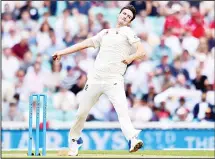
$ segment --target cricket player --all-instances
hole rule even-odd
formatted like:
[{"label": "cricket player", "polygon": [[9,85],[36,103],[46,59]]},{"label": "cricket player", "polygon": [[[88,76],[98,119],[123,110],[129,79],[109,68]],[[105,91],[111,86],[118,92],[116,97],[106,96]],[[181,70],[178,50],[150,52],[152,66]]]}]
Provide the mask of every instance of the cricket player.
[{"label": "cricket player", "polygon": [[[123,76],[126,70],[128,64],[129,64],[134,60],[143,58],[144,54],[144,50],[139,38],[136,35],[128,25],[135,19],[136,14],[136,10],[131,4],[122,8],[118,16],[117,23],[115,28],[101,30],[98,34],[72,46],[57,52],[53,54],[53,60],[60,60],[62,56],[69,54],[74,53],[78,51],[89,47],[100,48],[99,52],[97,56],[94,64],[94,68],[92,72],[88,73],[88,77],[87,81],[83,90],[83,100],[81,100],[78,110],[76,118],[70,130],[69,137],[69,147],[70,149],[68,153],[69,156],[77,156],[79,148],[83,142],[80,136],[84,126],[87,117],[90,110],[98,100],[101,95],[105,94],[113,104],[118,116],[122,131],[124,135],[128,141],[129,147],[129,152],[135,152],[143,146],[143,142],[137,138],[141,130],[136,130],[133,126],[129,117],[128,111],[128,107],[125,93],[124,84],[124,80]],[[132,52],[132,48],[136,48],[134,52]]]}]

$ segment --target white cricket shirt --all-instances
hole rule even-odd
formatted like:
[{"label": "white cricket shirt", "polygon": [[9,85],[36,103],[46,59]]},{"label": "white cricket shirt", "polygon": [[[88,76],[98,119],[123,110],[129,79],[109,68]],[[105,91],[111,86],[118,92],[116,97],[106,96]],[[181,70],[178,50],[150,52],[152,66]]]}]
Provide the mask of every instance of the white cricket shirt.
[{"label": "white cricket shirt", "polygon": [[126,64],[122,63],[123,60],[131,54],[133,53],[132,50],[132,44],[136,42],[141,41],[140,40],[130,27],[124,26],[125,27],[106,29],[104,29],[101,31],[95,36],[91,38],[94,44],[95,48],[99,47],[100,49],[95,61],[94,66],[94,73],[97,75],[104,77],[118,77],[121,76],[122,78],[126,70],[127,66]]}]

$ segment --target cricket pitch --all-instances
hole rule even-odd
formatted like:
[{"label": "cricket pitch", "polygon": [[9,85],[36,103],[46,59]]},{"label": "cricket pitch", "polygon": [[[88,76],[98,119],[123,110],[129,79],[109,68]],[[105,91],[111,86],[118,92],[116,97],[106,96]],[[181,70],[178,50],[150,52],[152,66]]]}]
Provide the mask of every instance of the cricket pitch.
[{"label": "cricket pitch", "polygon": [[[75,158],[215,158],[215,152],[212,150],[141,150],[137,152],[131,153],[127,152],[129,151],[121,150],[79,150],[79,155],[74,157]],[[71,156],[67,156],[68,150],[66,149],[62,149],[60,150],[48,150],[46,156],[27,156],[27,150],[14,150],[2,151],[2,158],[74,158]]]}]

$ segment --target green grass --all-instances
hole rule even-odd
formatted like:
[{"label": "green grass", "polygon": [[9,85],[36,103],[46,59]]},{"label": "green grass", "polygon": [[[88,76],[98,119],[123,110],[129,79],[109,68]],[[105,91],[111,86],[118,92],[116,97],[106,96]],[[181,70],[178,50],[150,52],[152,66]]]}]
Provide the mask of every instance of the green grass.
[{"label": "green grass", "polygon": [[[102,151],[96,150],[82,150],[78,153],[80,154],[74,158],[85,158],[83,157],[92,158],[154,158],[158,157],[167,158],[196,158],[194,157],[202,158],[206,158],[204,157],[210,158],[214,158],[215,156],[215,155],[214,151],[210,150],[144,150],[133,153],[129,153],[128,151],[120,150],[114,150],[106,151],[100,150]],[[27,157],[27,151],[18,151],[12,150],[10,151],[2,151],[2,157],[5,158],[32,158],[32,156]],[[47,155],[45,157],[41,156],[36,156],[36,158],[63,158],[73,158],[70,156],[65,156],[66,153],[67,155],[67,150],[61,150],[60,152],[64,152],[60,154],[64,156],[59,155],[59,151],[49,150],[51,151],[47,151]]]}]

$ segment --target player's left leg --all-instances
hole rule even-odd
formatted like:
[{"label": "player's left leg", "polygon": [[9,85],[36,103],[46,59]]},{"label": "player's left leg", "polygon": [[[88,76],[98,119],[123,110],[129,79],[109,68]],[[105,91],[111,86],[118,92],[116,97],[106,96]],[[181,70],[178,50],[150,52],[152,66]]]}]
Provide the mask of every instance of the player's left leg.
[{"label": "player's left leg", "polygon": [[140,132],[140,130],[135,129],[133,126],[128,113],[128,104],[126,98],[124,87],[124,84],[125,83],[117,81],[119,82],[115,82],[108,84],[106,88],[105,89],[105,93],[114,106],[115,110],[116,110],[121,127],[122,131],[126,138],[129,142],[129,150],[130,152],[134,152],[141,148],[143,146],[143,142],[142,141],[137,139],[137,137]]},{"label": "player's left leg", "polygon": [[84,123],[85,123],[87,117],[90,110],[93,106],[98,100],[102,93],[102,88],[100,84],[95,84],[88,82],[87,82],[84,89],[83,90],[82,98],[80,101],[79,107],[77,112],[76,117],[70,130],[69,137],[69,144],[70,150],[68,154],[70,156],[77,156],[78,154],[79,147],[81,146],[83,142],[80,136],[81,136],[81,133],[84,127]]}]

